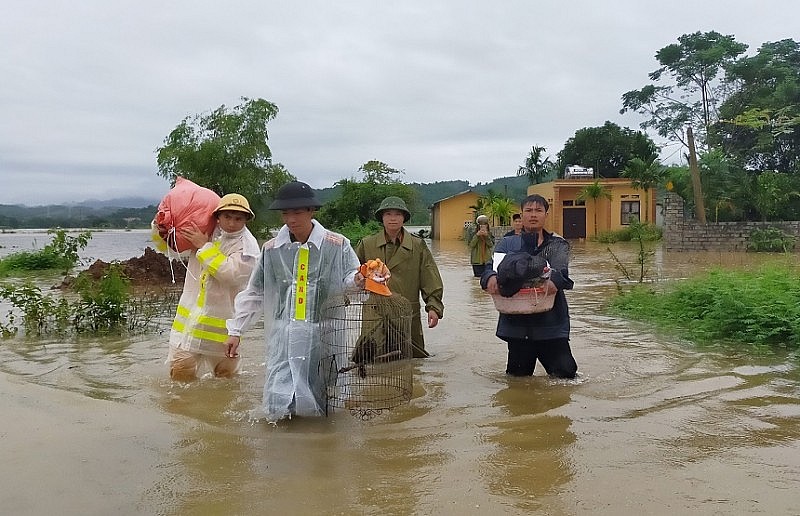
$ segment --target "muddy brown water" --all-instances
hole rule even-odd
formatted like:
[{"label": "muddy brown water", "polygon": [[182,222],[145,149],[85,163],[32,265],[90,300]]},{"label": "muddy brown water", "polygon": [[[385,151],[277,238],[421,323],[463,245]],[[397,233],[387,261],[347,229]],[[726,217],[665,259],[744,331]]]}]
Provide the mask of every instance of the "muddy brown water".
[{"label": "muddy brown water", "polygon": [[[327,418],[286,420],[275,426],[250,419],[250,410],[259,404],[263,383],[263,346],[260,327],[252,330],[245,339],[243,373],[232,382],[205,378],[186,386],[168,381],[164,364],[170,314],[165,314],[162,334],[126,338],[14,339],[0,342],[0,397],[4,421],[0,429],[0,503],[4,514],[162,514],[166,515],[259,514],[800,514],[800,377],[797,354],[785,351],[761,352],[700,347],[652,332],[647,326],[612,317],[603,310],[621,276],[604,245],[575,242],[571,270],[576,286],[569,294],[572,316],[572,344],[580,375],[572,381],[549,379],[538,367],[534,378],[515,379],[504,376],[505,347],[494,335],[496,311],[473,277],[463,241],[432,245],[445,282],[445,318],[425,335],[432,358],[415,361],[412,401],[365,421],[339,409]],[[765,258],[755,255],[716,253],[666,255],[657,251],[652,274],[663,279],[686,277],[711,265],[756,266]],[[124,259],[139,255],[148,242],[143,231],[96,234],[87,253],[92,259]],[[632,267],[635,248],[618,244],[613,251]],[[0,251],[9,251],[7,235],[0,235]]]}]

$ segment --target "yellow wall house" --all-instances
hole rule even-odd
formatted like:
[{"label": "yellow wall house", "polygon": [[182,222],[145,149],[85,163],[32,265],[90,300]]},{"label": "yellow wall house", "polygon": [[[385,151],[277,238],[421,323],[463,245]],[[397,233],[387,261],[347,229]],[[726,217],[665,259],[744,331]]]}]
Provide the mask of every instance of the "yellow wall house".
[{"label": "yellow wall house", "polygon": [[474,209],[469,207],[477,205],[480,195],[472,190],[468,190],[435,202],[431,209],[431,240],[458,240],[463,238],[464,228],[474,221]]},{"label": "yellow wall house", "polygon": [[568,239],[576,239],[592,237],[602,232],[622,229],[628,225],[632,219],[644,222],[655,223],[656,206],[655,201],[655,189],[650,189],[645,196],[644,190],[634,188],[628,178],[601,178],[597,180],[609,195],[593,199],[578,200],[579,194],[583,188],[594,183],[596,179],[588,178],[570,178],[528,186],[528,195],[536,193],[543,196],[550,203],[550,212],[547,230],[555,232]]}]

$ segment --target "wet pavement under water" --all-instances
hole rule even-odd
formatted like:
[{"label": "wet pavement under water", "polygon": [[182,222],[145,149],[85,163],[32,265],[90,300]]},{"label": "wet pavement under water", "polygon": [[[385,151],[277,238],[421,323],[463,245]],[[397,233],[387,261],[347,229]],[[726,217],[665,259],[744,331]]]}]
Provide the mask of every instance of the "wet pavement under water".
[{"label": "wet pavement under water", "polygon": [[[576,289],[568,294],[572,317],[572,348],[580,369],[577,380],[549,379],[539,367],[531,379],[505,376],[505,345],[494,336],[497,314],[490,299],[473,279],[464,242],[432,243],[445,284],[445,316],[436,329],[426,330],[426,346],[433,357],[415,360],[412,401],[367,420],[340,409],[326,418],[296,418],[273,425],[249,418],[260,400],[264,380],[262,331],[257,327],[245,336],[243,373],[232,381],[204,378],[187,386],[169,381],[164,363],[170,314],[165,314],[161,335],[32,340],[20,338],[0,342],[1,399],[6,422],[0,432],[0,505],[6,514],[373,514],[800,514],[800,377],[797,354],[782,350],[754,353],[744,349],[701,347],[653,332],[648,326],[608,315],[604,306],[616,293],[620,273],[604,244],[574,242],[571,269]],[[745,266],[764,259],[757,255],[714,253],[664,255],[659,249],[650,275],[663,279],[687,277],[712,265]],[[91,252],[104,260],[128,258],[142,253],[112,255],[147,244],[144,235],[134,232],[94,236]],[[612,246],[620,261],[634,263],[636,249],[628,243]]]}]

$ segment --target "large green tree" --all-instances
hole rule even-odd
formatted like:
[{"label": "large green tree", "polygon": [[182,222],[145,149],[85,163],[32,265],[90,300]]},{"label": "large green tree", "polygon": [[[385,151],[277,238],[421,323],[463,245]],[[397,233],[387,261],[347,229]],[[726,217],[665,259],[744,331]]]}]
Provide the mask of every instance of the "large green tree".
[{"label": "large green tree", "polygon": [[366,163],[359,168],[364,178],[360,181],[353,178],[340,180],[333,185],[339,189],[339,196],[326,202],[319,214],[319,218],[322,224],[335,229],[339,229],[348,224],[357,223],[364,225],[371,221],[375,220],[374,213],[384,198],[390,196],[396,196],[402,198],[411,212],[416,202],[416,191],[410,186],[401,182],[399,177],[403,172],[393,168],[382,162],[373,160]]},{"label": "large green tree", "polygon": [[[715,222],[754,220],[758,218],[758,212],[754,209],[753,196],[755,189],[755,176],[748,173],[725,156],[718,148],[707,153],[701,154],[698,160],[706,219]],[[697,218],[693,182],[688,165],[673,165],[665,168],[665,187],[682,197],[689,212]]]},{"label": "large green tree", "polygon": [[792,178],[786,174],[772,171],[766,171],[759,175],[756,180],[756,186],[754,200],[756,207],[760,211],[762,221],[781,219],[781,208],[789,205],[791,200],[800,196],[792,183]]},{"label": "large green tree", "polygon": [[732,35],[724,35],[712,31],[704,33],[697,32],[680,36],[677,44],[670,44],[658,50],[655,56],[660,66],[648,76],[654,83],[664,80],[665,84],[649,84],[640,89],[626,92],[622,97],[623,108],[619,112],[634,111],[648,118],[640,124],[642,129],[654,128],[661,137],[687,145],[684,132],[687,125],[695,128],[695,136],[702,146],[708,148],[705,144],[710,128],[718,119],[717,108],[726,97],[726,90],[720,75],[740,55],[746,51],[747,45],[737,42]]},{"label": "large green tree", "polygon": [[753,193],[755,189],[755,176],[748,173],[718,148],[699,156],[698,165],[700,173],[701,185],[707,220],[720,221],[748,220],[756,216],[753,207]]},{"label": "large green tree", "polygon": [[761,171],[773,170],[793,174],[800,174],[800,44],[790,38],[776,42],[764,43],[753,57],[742,57],[729,67],[727,79],[734,93],[720,106],[721,120],[715,131],[716,139],[726,153],[742,163],[748,170]]},{"label": "large green tree", "polygon": [[559,176],[563,176],[563,172],[566,166],[577,165],[593,167],[598,176],[608,178],[619,177],[624,167],[631,159],[636,158],[651,162],[658,156],[659,148],[645,133],[621,127],[607,120],[603,126],[579,129],[565,144],[563,148],[558,154],[558,160]]},{"label": "large green tree", "polygon": [[363,175],[363,183],[388,185],[393,184],[401,184],[401,176],[405,173],[401,170],[397,169],[391,167],[385,163],[377,160],[371,160],[360,166],[359,170]]},{"label": "large green tree", "polygon": [[278,106],[266,100],[241,97],[242,103],[229,109],[224,104],[210,112],[184,118],[178,126],[165,138],[163,146],[157,148],[158,174],[173,183],[178,175],[214,191],[220,196],[230,193],[239,193],[247,197],[257,215],[250,227],[258,231],[268,225],[268,216],[263,210],[278,187],[295,178],[281,165],[272,163],[272,154],[267,142],[268,138],[267,125],[278,113]]}]

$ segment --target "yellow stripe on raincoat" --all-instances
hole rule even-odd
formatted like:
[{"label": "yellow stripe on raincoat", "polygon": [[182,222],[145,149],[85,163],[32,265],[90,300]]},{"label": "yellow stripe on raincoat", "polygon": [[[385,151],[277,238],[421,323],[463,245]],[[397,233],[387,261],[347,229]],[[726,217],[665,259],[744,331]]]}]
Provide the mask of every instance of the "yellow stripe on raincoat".
[{"label": "yellow stripe on raincoat", "polygon": [[185,283],[170,334],[170,345],[179,349],[206,354],[210,356],[224,356],[225,352],[224,342],[227,338],[226,319],[232,316],[235,295],[244,288],[256,262],[253,249],[258,250],[258,243],[245,227],[241,232],[234,234],[215,231],[214,240],[208,243],[192,254],[189,258]]},{"label": "yellow stripe on raincoat", "polygon": [[200,262],[205,265],[209,274],[213,276],[215,275],[220,267],[227,257],[219,250],[219,242],[215,242],[210,248],[197,252],[197,257]]}]

